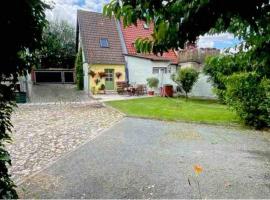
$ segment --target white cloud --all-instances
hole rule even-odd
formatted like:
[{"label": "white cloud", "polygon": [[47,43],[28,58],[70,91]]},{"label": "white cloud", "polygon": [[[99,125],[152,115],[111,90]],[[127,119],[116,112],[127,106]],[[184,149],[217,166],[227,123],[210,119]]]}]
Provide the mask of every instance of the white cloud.
[{"label": "white cloud", "polygon": [[109,0],[43,0],[53,6],[53,9],[49,10],[46,11],[46,15],[48,20],[65,20],[74,25],[76,24],[76,18],[77,10],[80,9],[84,9],[98,12],[102,12],[102,9],[104,4],[109,2]]},{"label": "white cloud", "polygon": [[236,42],[234,36],[232,34],[228,33],[223,33],[219,34],[209,35],[207,34],[203,36],[200,36],[198,42],[198,46],[202,48],[212,48],[217,46],[222,47],[234,46],[235,42]]},{"label": "white cloud", "polygon": [[[105,4],[109,2],[111,0],[43,0],[53,6],[53,9],[49,10],[46,11],[46,15],[48,20],[65,20],[69,22],[71,24],[75,26],[77,16],[76,16],[78,8],[79,9],[84,9],[92,11],[101,12],[104,5]],[[211,48],[216,47],[221,48],[234,46],[235,42],[233,35],[228,33],[221,33],[223,34],[209,35],[200,36],[198,42],[198,46],[202,48],[207,48],[207,47]]]}]

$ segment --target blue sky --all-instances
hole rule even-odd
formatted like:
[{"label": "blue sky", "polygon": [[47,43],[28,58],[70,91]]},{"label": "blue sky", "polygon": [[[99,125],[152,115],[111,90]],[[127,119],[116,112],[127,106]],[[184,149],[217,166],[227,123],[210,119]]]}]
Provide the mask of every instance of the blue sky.
[{"label": "blue sky", "polygon": [[[103,5],[109,2],[111,0],[43,0],[50,3],[51,5],[53,2],[54,7],[53,9],[46,12],[48,20],[59,20],[63,19],[68,21],[75,26],[76,22],[76,13],[77,9],[91,10],[92,11],[102,12]],[[226,33],[215,35],[210,35],[200,36],[198,43],[199,48],[200,47],[214,47],[220,49],[228,48],[233,47],[240,42],[239,41],[239,40],[235,38],[230,34]]]}]

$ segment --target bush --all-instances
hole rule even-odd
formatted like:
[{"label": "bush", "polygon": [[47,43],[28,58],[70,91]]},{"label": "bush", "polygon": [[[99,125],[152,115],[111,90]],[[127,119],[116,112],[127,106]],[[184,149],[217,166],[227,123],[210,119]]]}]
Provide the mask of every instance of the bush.
[{"label": "bush", "polygon": [[232,55],[223,55],[211,57],[206,61],[206,65],[204,68],[205,73],[210,76],[210,81],[213,83],[214,89],[219,99],[224,103],[228,104],[231,108],[235,110],[239,117],[243,120],[245,124],[252,126],[258,129],[265,127],[269,127],[270,125],[269,119],[270,115],[269,111],[270,105],[269,89],[270,85],[270,74],[265,71],[267,71],[265,66],[269,66],[268,61],[268,57],[263,54],[264,62],[258,62],[258,49],[252,49],[247,52],[239,52]]},{"label": "bush", "polygon": [[76,68],[76,77],[77,89],[79,90],[83,90],[83,68],[82,53],[82,49],[80,49],[77,55],[76,60],[75,66]]},{"label": "bush", "polygon": [[149,78],[147,80],[147,85],[151,88],[157,88],[159,83],[159,80],[157,78],[153,77]]},{"label": "bush", "polygon": [[204,73],[208,75],[209,75],[209,79],[213,85],[214,89],[214,91],[216,94],[219,100],[223,103],[225,103],[225,92],[226,90],[225,79],[229,76],[236,72],[240,72],[248,69],[249,63],[247,58],[243,58],[247,55],[241,54],[239,52],[238,56],[230,55],[220,55],[206,58],[206,62],[204,68]]},{"label": "bush", "polygon": [[270,127],[270,80],[265,78],[261,79],[259,75],[254,72],[244,72],[240,73],[236,73],[226,79],[226,85],[227,89],[225,93],[225,99],[226,103],[232,107],[237,113],[244,122],[248,125],[253,126],[257,129],[265,127]]},{"label": "bush", "polygon": [[185,94],[185,97],[188,98],[188,93],[191,91],[194,84],[197,80],[199,76],[199,72],[192,68],[182,68],[184,69],[179,69],[177,73],[172,75],[172,80],[177,83],[177,84]]}]

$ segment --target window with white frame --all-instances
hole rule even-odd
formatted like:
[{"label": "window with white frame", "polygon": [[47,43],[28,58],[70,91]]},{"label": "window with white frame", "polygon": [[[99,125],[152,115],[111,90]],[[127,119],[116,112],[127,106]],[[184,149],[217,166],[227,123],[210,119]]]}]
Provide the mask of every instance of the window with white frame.
[{"label": "window with white frame", "polygon": [[167,72],[167,68],[165,67],[153,67],[152,73],[155,74],[166,74]]}]

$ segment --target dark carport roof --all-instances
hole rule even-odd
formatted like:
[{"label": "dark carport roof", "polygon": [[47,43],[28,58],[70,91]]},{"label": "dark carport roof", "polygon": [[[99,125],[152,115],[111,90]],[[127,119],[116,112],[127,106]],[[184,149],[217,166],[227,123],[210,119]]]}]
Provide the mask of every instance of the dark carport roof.
[{"label": "dark carport roof", "polygon": [[[82,44],[84,51],[86,62],[90,64],[124,64],[124,57],[122,51],[120,40],[118,32],[115,18],[111,18],[105,17],[100,13],[92,12],[88,11],[78,10],[77,14],[78,24]],[[100,48],[100,38],[107,38],[109,43],[109,48]]]}]

